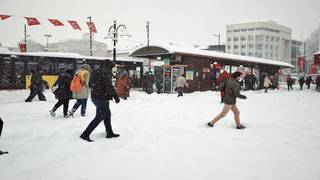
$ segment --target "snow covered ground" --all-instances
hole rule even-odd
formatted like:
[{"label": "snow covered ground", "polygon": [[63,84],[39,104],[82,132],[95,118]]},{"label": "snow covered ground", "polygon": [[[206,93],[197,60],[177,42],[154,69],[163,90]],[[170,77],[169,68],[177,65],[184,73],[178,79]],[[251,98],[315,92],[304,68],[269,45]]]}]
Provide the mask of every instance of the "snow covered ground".
[{"label": "snow covered ground", "polygon": [[[236,130],[231,112],[213,128],[208,128],[204,125],[221,110],[222,106],[219,102],[219,94],[215,92],[198,92],[187,94],[182,98],[177,98],[175,94],[156,94],[148,95],[142,92],[132,92],[130,99],[119,104],[111,103],[112,113],[112,122],[114,131],[121,134],[120,138],[106,139],[102,123],[90,137],[96,141],[89,144],[78,137],[95,115],[95,109],[90,99],[86,117],[81,117],[78,110],[74,118],[63,119],[62,114],[62,109],[57,110],[57,117],[51,117],[48,112],[56,101],[50,91],[45,92],[48,102],[39,102],[36,97],[32,103],[23,102],[29,92],[24,90],[14,91],[0,91],[0,115],[5,123],[4,129],[0,141],[0,150],[9,152],[9,154],[0,156],[0,180],[7,180],[146,180],[207,180],[211,179],[228,180],[232,179],[243,180],[288,180],[302,179],[313,180],[320,180],[320,114],[319,110],[320,100],[320,93],[313,90],[297,90],[288,92],[287,90],[271,91],[266,95],[263,91],[247,92],[242,93],[248,96],[248,100],[238,100],[238,105],[241,111],[241,121],[248,128],[244,130]],[[71,101],[70,106],[75,102]]]}]

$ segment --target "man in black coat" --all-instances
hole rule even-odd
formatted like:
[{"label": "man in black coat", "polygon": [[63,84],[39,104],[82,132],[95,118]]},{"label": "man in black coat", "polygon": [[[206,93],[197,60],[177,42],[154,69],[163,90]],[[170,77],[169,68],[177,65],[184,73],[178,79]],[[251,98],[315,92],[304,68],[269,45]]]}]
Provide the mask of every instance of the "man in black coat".
[{"label": "man in black coat", "polygon": [[93,130],[104,120],[105,129],[106,133],[106,138],[110,138],[119,137],[120,135],[113,132],[111,124],[111,112],[109,106],[109,101],[114,99],[117,104],[121,101],[117,95],[113,85],[112,84],[112,74],[111,70],[114,66],[114,64],[108,64],[106,63],[99,68],[94,70],[90,78],[89,85],[91,89],[91,96],[93,104],[96,106],[96,115],[94,119],[90,123],[83,133],[79,137],[86,141],[90,142],[94,141],[89,138],[89,137]]},{"label": "man in black coat", "polygon": [[301,78],[297,81],[299,81],[300,89],[301,91],[305,82],[304,77],[299,77]]},{"label": "man in black coat", "polygon": [[52,92],[55,94],[56,99],[58,99],[58,101],[50,111],[51,116],[55,116],[55,112],[62,104],[63,106],[63,113],[65,118],[69,117],[68,116],[68,113],[69,101],[72,97],[72,93],[70,89],[71,82],[73,78],[73,75],[74,73],[72,69],[69,69],[67,70],[61,74],[59,76],[58,80],[54,83],[53,87],[57,87],[57,89]]},{"label": "man in black coat", "polygon": [[24,101],[27,102],[31,102],[33,98],[34,98],[37,94],[40,101],[46,101],[46,97],[44,96],[42,92],[44,89],[43,84],[43,80],[41,75],[40,70],[31,70],[31,75],[32,73],[31,80],[30,93],[29,97]]},{"label": "man in black coat", "polygon": [[310,88],[311,83],[314,83],[311,76],[309,76],[306,80],[306,84],[308,88],[309,90]]}]

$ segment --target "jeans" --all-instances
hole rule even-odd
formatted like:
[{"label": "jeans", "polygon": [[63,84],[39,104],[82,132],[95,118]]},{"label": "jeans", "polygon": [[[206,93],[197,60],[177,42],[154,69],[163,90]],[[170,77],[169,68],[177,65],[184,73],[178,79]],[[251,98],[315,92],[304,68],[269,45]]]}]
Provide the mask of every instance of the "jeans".
[{"label": "jeans", "polygon": [[105,129],[106,133],[109,134],[113,134],[113,132],[111,124],[111,112],[109,106],[109,102],[108,100],[96,99],[92,99],[93,104],[96,106],[96,115],[94,119],[93,119],[85,130],[82,134],[83,135],[87,137],[89,137],[93,130],[103,121],[104,121]]},{"label": "jeans", "polygon": [[87,98],[85,99],[77,99],[77,100],[72,109],[72,112],[75,112],[80,106],[81,104],[81,115],[85,115],[86,113],[87,102]]}]

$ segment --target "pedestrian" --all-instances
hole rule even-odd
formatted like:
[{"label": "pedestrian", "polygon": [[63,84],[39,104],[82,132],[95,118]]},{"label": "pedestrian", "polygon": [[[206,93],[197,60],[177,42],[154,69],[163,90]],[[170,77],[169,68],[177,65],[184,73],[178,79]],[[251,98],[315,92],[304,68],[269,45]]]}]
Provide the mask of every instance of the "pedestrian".
[{"label": "pedestrian", "polygon": [[58,87],[52,92],[55,94],[55,98],[59,100],[58,101],[50,111],[51,116],[55,116],[55,112],[62,104],[63,106],[63,113],[65,118],[69,117],[68,114],[69,101],[72,97],[72,93],[70,89],[71,82],[73,78],[74,72],[72,69],[67,69],[66,71],[60,74],[57,80],[54,84],[53,87]]},{"label": "pedestrian", "polygon": [[305,80],[303,76],[301,76],[298,81],[299,81],[300,89],[301,91],[305,82]]},{"label": "pedestrian", "polygon": [[318,75],[316,79],[316,90],[320,91],[320,75]]},{"label": "pedestrian", "polygon": [[[1,118],[0,119],[0,138],[1,136],[1,135],[3,127],[3,122]],[[0,151],[0,155],[4,154],[8,154],[8,152]]]},{"label": "pedestrian", "polygon": [[264,79],[264,83],[265,93],[268,93],[268,88],[269,90],[270,85],[272,85],[272,84],[268,75],[266,75]]},{"label": "pedestrian", "polygon": [[308,88],[309,90],[310,88],[311,83],[314,83],[311,76],[309,76],[306,80],[306,84]]},{"label": "pedestrian", "polygon": [[240,122],[240,112],[236,104],[236,98],[246,99],[247,97],[244,95],[240,94],[240,86],[239,82],[238,82],[242,73],[240,72],[236,72],[232,74],[232,78],[227,80],[226,82],[225,89],[225,94],[223,98],[224,107],[223,108],[222,112],[218,115],[210,122],[207,124],[209,127],[213,127],[217,121],[218,121],[222,118],[225,117],[230,110],[233,111],[237,129],[245,129],[245,125],[244,127]]},{"label": "pedestrian", "polygon": [[175,82],[175,87],[177,88],[178,96],[178,97],[183,96],[184,87],[189,87],[189,86],[185,78],[185,76],[183,73],[181,76],[177,77],[176,81]]},{"label": "pedestrian", "polygon": [[293,86],[293,80],[289,74],[287,77],[287,83],[288,91],[290,91],[290,89],[293,90],[292,84]]},{"label": "pedestrian", "polygon": [[89,136],[98,125],[104,120],[105,129],[106,133],[106,138],[110,138],[119,137],[120,135],[113,132],[111,124],[111,113],[109,105],[110,100],[114,99],[116,103],[119,103],[120,101],[112,84],[112,74],[111,70],[114,66],[114,64],[105,64],[93,71],[91,79],[90,78],[91,98],[93,103],[96,107],[96,115],[94,119],[90,123],[80,137],[82,139],[89,142],[93,142],[92,141]]},{"label": "pedestrian", "polygon": [[87,102],[87,100],[89,96],[89,88],[90,70],[90,66],[87,64],[83,64],[80,69],[76,72],[73,78],[74,79],[78,77],[76,76],[80,77],[81,87],[79,91],[73,91],[72,94],[72,98],[76,99],[76,102],[73,107],[69,112],[69,116],[73,116],[73,115],[80,106],[81,106],[81,116],[85,116],[86,112]]},{"label": "pedestrian", "polygon": [[147,80],[146,85],[146,91],[148,94],[152,94],[153,92],[154,77],[155,76],[153,76],[151,71],[149,71],[148,73],[147,71],[146,82]]},{"label": "pedestrian", "polygon": [[30,90],[30,94],[26,100],[24,101],[27,102],[31,102],[33,98],[34,98],[37,94],[40,101],[46,101],[46,98],[42,92],[44,91],[44,87],[43,80],[41,74],[40,69],[36,69],[38,70],[31,70],[31,81]]},{"label": "pedestrian", "polygon": [[117,95],[125,100],[129,97],[130,87],[130,83],[128,75],[128,73],[124,71],[124,72],[121,73],[119,78],[118,79],[116,83],[116,89]]}]

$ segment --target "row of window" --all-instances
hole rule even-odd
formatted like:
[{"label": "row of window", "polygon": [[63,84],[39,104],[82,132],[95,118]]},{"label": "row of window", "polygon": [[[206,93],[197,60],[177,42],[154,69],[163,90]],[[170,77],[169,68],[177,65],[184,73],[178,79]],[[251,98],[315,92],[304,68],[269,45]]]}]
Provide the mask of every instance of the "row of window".
[{"label": "row of window", "polygon": [[[234,44],[233,49],[237,49],[241,48],[242,49],[246,49],[248,47],[249,49],[253,49],[254,47],[254,45],[252,44],[247,45],[249,46],[245,45],[235,45]],[[266,44],[265,47],[265,49],[269,49],[269,46],[271,50],[275,50],[273,49],[277,50],[280,48],[277,46],[270,45],[270,46]],[[255,46],[256,50],[262,50],[263,48],[263,44],[256,44]],[[231,45],[229,45],[228,44],[227,49],[231,49]]]},{"label": "row of window", "polygon": [[[248,38],[248,41],[252,41],[254,40],[254,36],[253,35],[250,35],[246,36],[235,36],[231,38],[232,37],[228,37],[227,40],[229,42],[233,41],[232,40],[236,42],[239,41],[246,41]],[[279,42],[280,38],[279,37],[269,36],[260,35],[256,35],[255,38],[256,41],[262,41],[264,40],[274,42],[274,41]]]},{"label": "row of window", "polygon": [[240,32],[255,31],[264,31],[271,32],[280,33],[280,30],[271,29],[269,28],[264,28],[261,27],[257,28],[251,28],[245,29],[247,28],[241,29],[228,30],[228,32]]},{"label": "row of window", "polygon": [[[251,52],[245,53],[246,52],[237,53],[239,52],[234,52],[233,54],[245,56],[252,56],[261,58],[263,57],[263,53],[261,52],[254,52],[256,53]],[[274,53],[265,53],[264,59],[265,58],[278,58],[278,53],[272,54]]]}]

